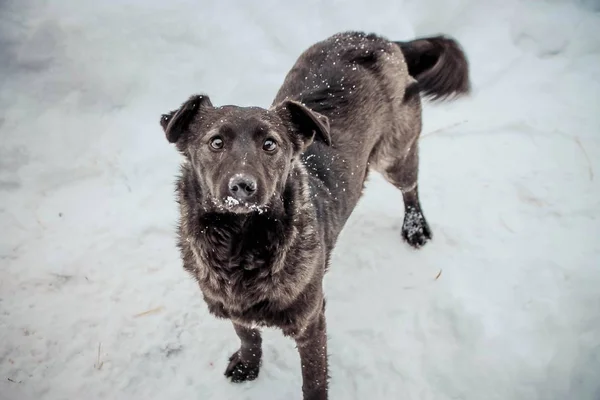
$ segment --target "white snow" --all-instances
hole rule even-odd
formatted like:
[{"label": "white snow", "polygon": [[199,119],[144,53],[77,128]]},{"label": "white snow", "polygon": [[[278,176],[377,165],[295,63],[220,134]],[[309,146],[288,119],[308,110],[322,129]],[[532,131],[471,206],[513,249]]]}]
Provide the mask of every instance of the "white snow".
[{"label": "white snow", "polygon": [[224,202],[227,206],[232,207],[241,203],[240,201],[230,196],[226,197]]},{"label": "white snow", "polygon": [[261,214],[266,211],[268,207],[265,205],[258,205],[253,203],[249,203],[245,202],[243,203],[239,200],[231,196],[227,196],[222,203],[217,204],[218,209],[223,210],[227,208],[231,209],[233,207],[237,206],[241,206],[249,210],[259,212],[257,213]]},{"label": "white snow", "polygon": [[435,240],[416,252],[401,241],[402,194],[377,175],[371,176],[365,195],[340,238],[326,283],[332,399],[442,399],[509,400],[562,399],[595,400],[600,398],[600,36],[600,8],[597,1],[437,0],[373,0],[366,2],[191,1],[128,0],[96,2],[69,0],[6,0],[0,3],[0,399],[37,399],[301,399],[300,363],[293,343],[276,331],[265,332],[263,368],[257,381],[235,386],[222,377],[227,358],[239,345],[230,323],[211,318],[196,286],[181,267],[174,236],[177,211],[172,183],[181,157],[166,140],[158,123],[160,114],[175,108],[193,93],[207,93],[215,104],[268,105],[295,59],[307,46],[336,32],[352,28],[376,32],[398,40],[442,32],[455,36],[465,47],[472,67],[473,96],[453,103],[425,106],[421,156],[420,189],[423,208]]}]

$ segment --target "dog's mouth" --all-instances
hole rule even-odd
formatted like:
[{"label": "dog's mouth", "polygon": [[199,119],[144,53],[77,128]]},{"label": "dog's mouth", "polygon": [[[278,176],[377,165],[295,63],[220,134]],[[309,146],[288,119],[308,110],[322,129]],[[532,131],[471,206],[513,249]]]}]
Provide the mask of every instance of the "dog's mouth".
[{"label": "dog's mouth", "polygon": [[216,204],[218,208],[224,211],[241,214],[255,212],[261,214],[268,210],[268,205],[264,204],[259,204],[255,202],[251,201],[245,201],[237,199],[231,196],[227,196],[218,203],[220,204]]}]

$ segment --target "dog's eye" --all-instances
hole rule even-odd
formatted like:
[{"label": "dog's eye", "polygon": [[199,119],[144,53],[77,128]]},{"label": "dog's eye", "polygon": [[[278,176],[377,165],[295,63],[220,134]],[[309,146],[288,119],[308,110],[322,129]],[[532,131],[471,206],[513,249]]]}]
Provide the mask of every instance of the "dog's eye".
[{"label": "dog's eye", "polygon": [[266,139],[263,145],[263,150],[268,151],[273,151],[275,150],[277,146],[276,142],[272,139]]},{"label": "dog's eye", "polygon": [[222,149],[224,144],[222,139],[219,137],[214,137],[210,142],[210,146],[215,149]]}]

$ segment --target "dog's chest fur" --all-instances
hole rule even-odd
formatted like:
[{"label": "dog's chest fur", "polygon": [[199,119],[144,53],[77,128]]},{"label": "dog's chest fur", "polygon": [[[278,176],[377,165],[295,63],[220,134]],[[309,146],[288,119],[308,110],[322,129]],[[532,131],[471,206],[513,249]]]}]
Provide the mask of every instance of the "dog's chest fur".
[{"label": "dog's chest fur", "polygon": [[246,325],[296,326],[299,318],[305,318],[301,311],[307,309],[296,303],[303,300],[307,291],[313,290],[312,282],[320,282],[326,257],[318,231],[314,229],[316,222],[314,212],[306,212],[312,207],[304,196],[299,182],[291,180],[280,209],[246,215],[240,215],[229,213],[205,212],[198,202],[202,194],[192,178],[188,176],[192,171],[184,169],[178,185],[181,218],[179,228],[179,246],[182,251],[185,268],[197,279],[211,313],[218,317],[227,318]]}]

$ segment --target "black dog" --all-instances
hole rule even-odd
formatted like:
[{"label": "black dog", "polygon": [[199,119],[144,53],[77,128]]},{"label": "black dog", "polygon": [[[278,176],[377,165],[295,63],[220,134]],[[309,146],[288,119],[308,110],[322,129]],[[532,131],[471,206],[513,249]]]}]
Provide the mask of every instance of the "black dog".
[{"label": "black dog", "polygon": [[184,159],[177,189],[180,204],[179,243],[185,268],[196,278],[211,313],[218,317],[230,319],[241,341],[241,348],[231,356],[225,374],[235,382],[256,379],[261,359],[260,325],[278,327],[297,342],[302,365],[304,399],[326,399],[328,384],[326,329],[322,280],[338,236],[360,197],[370,167],[377,171],[403,192],[405,214],[402,235],[409,244],[418,248],[432,237],[420,206],[417,186],[418,164],[418,140],[421,128],[421,93],[435,99],[467,93],[469,89],[467,59],[455,40],[439,36],[404,42],[391,42],[379,36],[347,31],[309,47],[288,74],[270,109],[229,106],[214,107],[207,96],[194,95],[178,109],[162,116],[161,124],[169,141],[176,144]]}]

